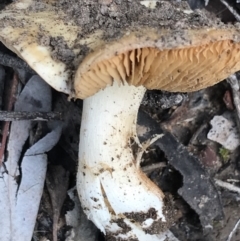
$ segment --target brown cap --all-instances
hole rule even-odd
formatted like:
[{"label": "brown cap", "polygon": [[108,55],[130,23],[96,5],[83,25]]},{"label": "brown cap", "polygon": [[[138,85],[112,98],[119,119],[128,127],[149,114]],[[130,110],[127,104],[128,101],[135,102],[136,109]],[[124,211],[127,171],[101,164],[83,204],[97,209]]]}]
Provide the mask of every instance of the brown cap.
[{"label": "brown cap", "polygon": [[[195,12],[191,11],[185,1],[178,3],[174,0],[160,1],[147,10],[145,1],[122,1],[120,5],[117,0],[110,1],[106,4],[90,4],[90,1],[61,0],[17,0],[0,12],[0,40],[23,59],[44,79],[54,88],[60,91],[71,94],[78,98],[85,98],[95,93],[107,85],[112,85],[113,78],[120,83],[128,82],[133,85],[142,85],[150,89],[161,89],[171,91],[192,91],[204,88],[220,81],[239,69],[239,48],[240,34],[237,27],[233,25],[225,25],[215,18],[207,16],[203,10]],[[90,14],[97,14],[94,18]]]}]

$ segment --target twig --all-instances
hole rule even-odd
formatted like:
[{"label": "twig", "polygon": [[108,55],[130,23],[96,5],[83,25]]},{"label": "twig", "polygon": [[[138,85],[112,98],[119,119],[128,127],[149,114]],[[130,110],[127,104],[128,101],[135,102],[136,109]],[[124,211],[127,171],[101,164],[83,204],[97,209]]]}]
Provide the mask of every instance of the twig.
[{"label": "twig", "polygon": [[63,117],[61,112],[33,112],[15,111],[0,111],[0,121],[12,121],[27,120],[40,121],[59,120],[63,120]]},{"label": "twig", "polygon": [[166,163],[164,162],[159,162],[161,163],[157,163],[149,165],[142,167],[142,171],[146,173],[148,173],[156,169],[166,167]]},{"label": "twig", "polygon": [[[6,105],[4,107],[6,110],[11,111],[13,107],[14,103],[16,99],[15,95],[17,91],[18,82],[18,78],[16,73],[14,73],[13,78],[8,82],[6,86],[5,86],[7,90],[5,91],[6,95],[5,101]],[[4,122],[2,129],[2,137],[0,149],[0,166],[2,165],[7,139],[9,132],[10,122]]]},{"label": "twig", "polygon": [[227,179],[227,182],[234,182],[237,183],[235,182],[240,182],[240,180],[232,179]]},{"label": "twig", "polygon": [[230,85],[232,89],[233,99],[237,114],[237,124],[240,129],[240,100],[239,83],[236,75],[234,74],[232,75],[230,75],[227,79],[227,81]]},{"label": "twig", "polygon": [[228,239],[227,240],[227,241],[231,241],[232,238],[238,227],[240,223],[240,218],[235,225],[233,229],[229,235]]},{"label": "twig", "polygon": [[240,194],[240,188],[229,183],[222,181],[218,179],[214,179],[216,184],[219,186],[234,192],[236,192]]},{"label": "twig", "polygon": [[224,0],[220,0],[222,3],[223,4],[226,6],[229,11],[233,14],[237,21],[240,21],[240,16],[235,9],[231,6],[230,6],[228,2]]},{"label": "twig", "polygon": [[4,54],[0,52],[0,64],[5,66],[12,67],[14,69],[22,69],[30,73],[35,74],[36,74],[36,72],[30,68],[28,64],[21,59],[17,57],[14,57],[10,55],[6,54]]}]

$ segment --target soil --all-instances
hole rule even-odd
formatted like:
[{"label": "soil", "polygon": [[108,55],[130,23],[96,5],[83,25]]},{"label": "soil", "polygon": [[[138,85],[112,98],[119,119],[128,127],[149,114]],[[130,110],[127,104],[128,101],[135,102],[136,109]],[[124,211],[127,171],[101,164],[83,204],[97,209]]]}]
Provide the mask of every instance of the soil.
[{"label": "soil", "polygon": [[114,38],[120,35],[122,31],[130,28],[134,29],[143,26],[174,29],[178,30],[181,24],[181,29],[208,27],[219,25],[222,23],[214,17],[209,22],[209,14],[200,10],[190,14],[185,12],[191,10],[185,1],[180,2],[176,1],[157,1],[157,5],[155,9],[149,9],[139,3],[141,1],[123,1],[119,0],[105,1],[100,1],[94,0],[88,1],[60,0],[55,5],[57,9],[61,9],[67,16],[65,20],[66,22],[74,21],[75,24],[83,29],[82,36],[93,32],[96,30],[100,29],[104,31],[106,40]]}]

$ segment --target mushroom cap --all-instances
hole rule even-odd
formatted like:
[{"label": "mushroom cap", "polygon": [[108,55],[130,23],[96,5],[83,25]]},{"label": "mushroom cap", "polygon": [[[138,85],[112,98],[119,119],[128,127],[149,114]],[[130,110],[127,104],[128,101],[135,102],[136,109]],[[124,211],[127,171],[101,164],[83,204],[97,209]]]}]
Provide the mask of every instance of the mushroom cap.
[{"label": "mushroom cap", "polygon": [[[240,34],[236,26],[223,24],[217,18],[206,15],[204,11],[191,11],[186,2],[168,1],[157,1],[157,4],[147,6],[146,1],[124,1],[118,5],[117,0],[109,1],[109,4],[93,4],[89,1],[61,0],[17,0],[0,12],[0,40],[9,48],[22,58],[46,81],[54,88],[78,98],[87,98],[106,86],[112,84],[113,79],[123,84],[128,83],[132,85],[143,85],[149,89],[161,89],[171,91],[193,91],[210,86],[224,79],[229,75],[240,69],[238,62]],[[91,13],[98,14],[96,18],[91,18]]]}]

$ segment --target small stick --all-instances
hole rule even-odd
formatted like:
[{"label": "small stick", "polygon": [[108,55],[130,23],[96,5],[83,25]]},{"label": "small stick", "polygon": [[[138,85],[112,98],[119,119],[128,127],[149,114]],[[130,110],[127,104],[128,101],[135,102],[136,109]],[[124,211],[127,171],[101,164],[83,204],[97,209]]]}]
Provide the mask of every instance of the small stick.
[{"label": "small stick", "polygon": [[238,79],[236,75],[234,74],[232,75],[230,75],[227,79],[227,81],[230,85],[232,89],[233,99],[236,110],[237,116],[237,124],[240,129],[240,91]]},{"label": "small stick", "polygon": [[12,110],[16,100],[17,96],[17,90],[19,82],[19,80],[18,76],[16,72],[14,72],[13,76],[10,80],[9,82],[8,80],[6,84],[5,82],[4,91],[4,96],[3,96],[5,104],[4,106],[4,110],[9,111],[11,111]]},{"label": "small stick", "polygon": [[161,163],[156,163],[149,165],[145,166],[141,168],[144,173],[148,173],[156,169],[157,169],[161,168],[166,167],[166,163],[164,162],[159,162]]},{"label": "small stick", "polygon": [[222,181],[218,179],[214,179],[216,184],[219,186],[234,192],[236,192],[240,194],[240,188],[229,183]]},{"label": "small stick", "polygon": [[240,180],[232,179],[227,179],[227,182],[234,182],[237,183],[235,182],[240,182]]},{"label": "small stick", "polygon": [[59,120],[63,120],[63,117],[61,112],[33,112],[15,111],[0,111],[0,121],[14,121],[25,120],[40,121]]},{"label": "small stick", "polygon": [[238,227],[240,223],[240,218],[235,225],[233,229],[229,235],[228,239],[227,240],[227,241],[231,241],[232,238]]},{"label": "small stick", "polygon": [[240,16],[235,9],[231,6],[230,6],[228,2],[224,0],[219,0],[223,3],[222,4],[226,6],[229,11],[233,14],[237,21],[240,21]]},{"label": "small stick", "polygon": [[[17,89],[18,83],[18,77],[16,73],[14,73],[13,78],[8,83],[5,87],[6,89],[5,94],[6,92],[5,105],[5,109],[9,111],[11,111],[15,102],[16,98]],[[6,145],[9,132],[10,124],[10,122],[4,122],[2,128],[2,134],[0,150],[0,167],[2,164]]]},{"label": "small stick", "polygon": [[14,57],[10,55],[6,54],[4,54],[0,52],[0,63],[1,65],[10,67],[14,69],[22,69],[30,73],[35,74],[36,74],[36,72],[30,68],[28,64],[21,59],[17,57]]}]

